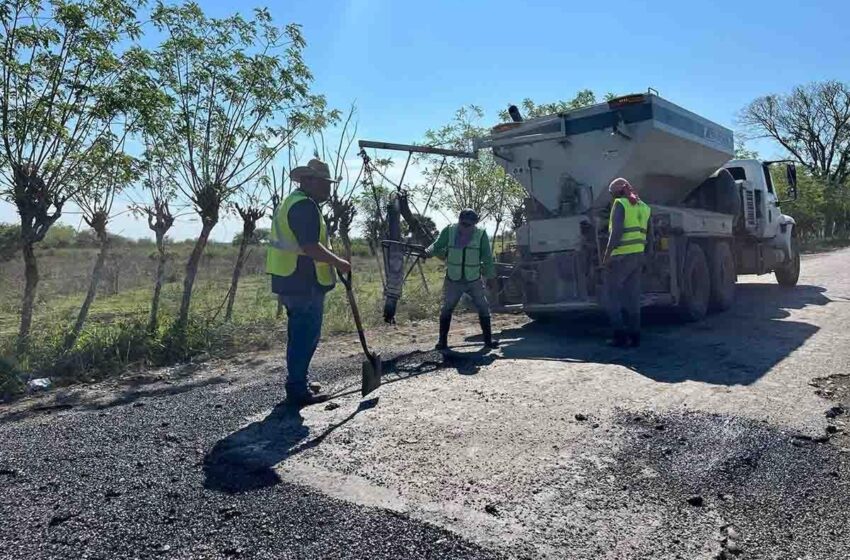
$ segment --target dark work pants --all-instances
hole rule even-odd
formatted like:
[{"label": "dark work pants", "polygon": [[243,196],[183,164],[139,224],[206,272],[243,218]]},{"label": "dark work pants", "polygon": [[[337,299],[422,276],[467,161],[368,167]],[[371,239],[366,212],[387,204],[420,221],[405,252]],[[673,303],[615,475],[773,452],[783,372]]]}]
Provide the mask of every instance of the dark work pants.
[{"label": "dark work pants", "polygon": [[310,363],[319,343],[323,319],[325,292],[316,290],[305,294],[293,295],[279,295],[280,300],[286,308],[288,317],[286,359],[287,367],[286,392],[288,397],[294,399],[304,398],[308,393],[308,371]]},{"label": "dark work pants", "polygon": [[642,269],[644,262],[644,253],[616,256],[611,257],[605,273],[605,306],[612,328],[616,331],[626,331],[632,333],[639,333],[641,324],[640,311],[641,283]]}]

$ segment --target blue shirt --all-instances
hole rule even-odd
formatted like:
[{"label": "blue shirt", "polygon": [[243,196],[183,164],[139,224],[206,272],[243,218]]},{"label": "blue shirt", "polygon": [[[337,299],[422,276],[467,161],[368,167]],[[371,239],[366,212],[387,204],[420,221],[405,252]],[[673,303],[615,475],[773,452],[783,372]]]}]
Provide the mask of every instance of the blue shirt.
[{"label": "blue shirt", "polygon": [[[317,291],[324,292],[331,290],[333,286],[323,286],[317,280],[315,266],[313,260],[305,255],[298,255],[296,269],[292,275],[285,277],[272,275],[272,293],[288,295],[306,295]],[[309,245],[319,243],[321,212],[316,202],[309,198],[300,201],[291,206],[288,213],[288,223],[295,236],[299,246]]]}]

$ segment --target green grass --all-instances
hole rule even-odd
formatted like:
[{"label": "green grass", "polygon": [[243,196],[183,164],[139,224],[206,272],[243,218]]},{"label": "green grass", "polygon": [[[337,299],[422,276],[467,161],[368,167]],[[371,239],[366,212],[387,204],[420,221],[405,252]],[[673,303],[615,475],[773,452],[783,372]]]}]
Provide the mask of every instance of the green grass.
[{"label": "green grass", "polygon": [[[47,289],[40,292],[28,354],[14,359],[13,346],[20,318],[18,310],[19,285],[9,290],[11,283],[0,275],[0,286],[5,292],[0,300],[0,376],[0,397],[20,392],[19,378],[34,376],[50,376],[58,385],[97,380],[116,374],[135,364],[162,365],[200,355],[224,355],[241,351],[272,348],[282,343],[286,319],[277,317],[277,303],[265,274],[251,274],[241,278],[232,321],[224,324],[224,308],[229,282],[226,266],[213,260],[232,257],[232,253],[212,257],[200,274],[193,294],[191,320],[186,339],[178,345],[171,328],[182,294],[182,282],[177,279],[164,285],[161,300],[160,323],[155,333],[146,332],[152,286],[151,278],[135,278],[134,286],[114,293],[103,293],[96,298],[83,333],[70,353],[62,350],[62,342],[74,320],[84,296],[81,290],[63,295],[61,282],[45,283]],[[435,261],[428,261],[424,267],[429,289],[427,293],[417,270],[409,276],[397,315],[398,323],[435,317],[439,309],[443,267]],[[364,324],[367,328],[383,323],[383,290],[375,258],[354,258],[354,289]],[[323,332],[325,336],[354,331],[354,322],[343,287],[339,285],[327,297]],[[79,266],[85,269],[90,256],[80,254]],[[70,267],[68,254],[61,254],[62,263]],[[49,262],[51,255],[44,255],[43,261]]]}]

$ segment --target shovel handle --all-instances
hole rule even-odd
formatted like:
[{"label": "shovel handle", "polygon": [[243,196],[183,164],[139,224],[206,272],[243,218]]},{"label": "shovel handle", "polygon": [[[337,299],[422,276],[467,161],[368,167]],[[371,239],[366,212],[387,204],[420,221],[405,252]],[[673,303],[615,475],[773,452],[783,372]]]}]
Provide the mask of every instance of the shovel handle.
[{"label": "shovel handle", "polygon": [[341,282],[347,290],[351,290],[352,286],[352,274],[350,270],[344,274],[337,269],[337,274]]}]

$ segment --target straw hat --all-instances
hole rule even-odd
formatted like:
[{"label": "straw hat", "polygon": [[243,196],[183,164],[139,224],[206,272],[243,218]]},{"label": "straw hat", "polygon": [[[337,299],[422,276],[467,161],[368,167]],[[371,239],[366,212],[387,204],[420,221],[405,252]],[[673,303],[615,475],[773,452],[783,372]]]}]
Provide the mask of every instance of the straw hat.
[{"label": "straw hat", "polygon": [[306,166],[299,166],[291,170],[290,177],[293,181],[300,182],[302,179],[310,177],[323,179],[333,183],[340,182],[331,178],[329,167],[326,163],[314,158],[310,160]]}]

